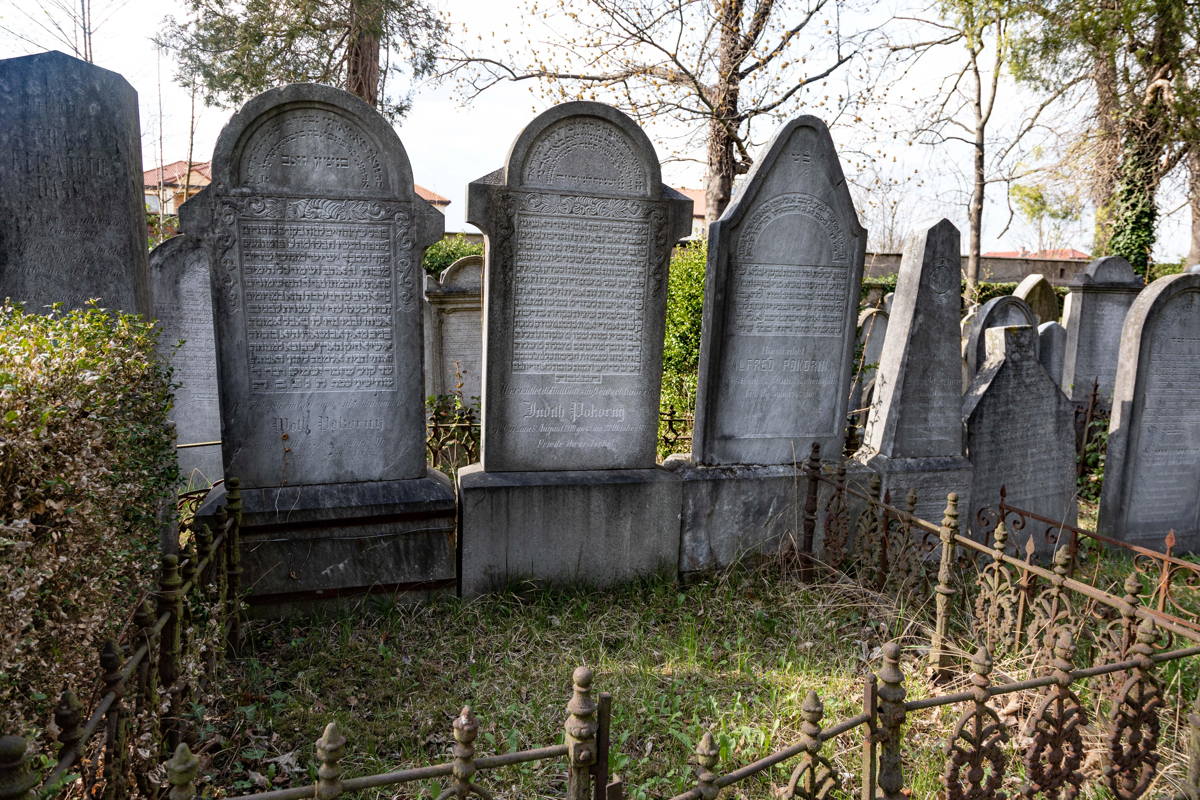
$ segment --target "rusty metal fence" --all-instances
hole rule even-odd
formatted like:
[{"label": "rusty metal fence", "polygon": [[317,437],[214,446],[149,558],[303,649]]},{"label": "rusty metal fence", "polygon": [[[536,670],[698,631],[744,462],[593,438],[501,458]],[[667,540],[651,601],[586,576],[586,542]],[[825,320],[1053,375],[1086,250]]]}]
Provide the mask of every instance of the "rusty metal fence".
[{"label": "rusty metal fence", "polygon": [[[185,712],[196,688],[197,675],[213,672],[224,646],[240,637],[240,520],[242,504],[237,478],[227,479],[227,506],[218,511],[214,527],[181,522],[181,553],[162,556],[156,589],[146,593],[133,612],[132,625],[119,640],[107,640],[99,652],[101,685],[78,694],[66,688],[54,712],[59,747],[56,761],[41,777],[31,769],[27,742],[21,736],[0,736],[0,800],[49,797],[68,792],[104,800],[121,800],[136,793],[143,797],[157,797],[157,788],[146,773],[183,741]],[[203,491],[181,495],[178,511],[189,521]],[[87,708],[78,697],[94,701]]]}]

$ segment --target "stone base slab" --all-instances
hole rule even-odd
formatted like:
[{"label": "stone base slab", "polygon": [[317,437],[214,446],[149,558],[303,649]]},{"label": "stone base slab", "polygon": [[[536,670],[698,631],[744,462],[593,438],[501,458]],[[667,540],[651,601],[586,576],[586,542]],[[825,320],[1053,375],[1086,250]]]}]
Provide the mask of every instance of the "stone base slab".
[{"label": "stone base slab", "polygon": [[665,572],[674,574],[678,558],[682,482],[678,476],[660,468],[625,470],[518,472],[485,472],[479,463],[462,468],[458,474],[460,563],[460,594],[466,598],[501,590],[517,583],[610,585],[641,576]]},{"label": "stone base slab", "polygon": [[905,509],[909,490],[917,490],[916,516],[935,525],[941,525],[949,492],[957,492],[960,529],[964,534],[970,530],[972,465],[965,457],[946,456],[919,458],[892,458],[878,453],[868,454],[861,452],[854,457],[856,462],[881,477],[881,495],[890,492],[891,505]]},{"label": "stone base slab", "polygon": [[[442,473],[430,469],[425,477],[407,480],[244,489],[241,540],[242,585],[252,605],[276,608],[365,593],[383,593],[419,597],[452,586],[455,578],[455,501],[452,482]],[[210,518],[225,501],[224,486],[211,491],[197,513],[200,518]]]},{"label": "stone base slab", "polygon": [[802,467],[788,465],[698,466],[686,457],[671,457],[664,465],[682,478],[682,508],[679,571],[684,574],[728,566],[746,555],[778,553],[781,548],[797,548],[801,541],[808,482]]}]

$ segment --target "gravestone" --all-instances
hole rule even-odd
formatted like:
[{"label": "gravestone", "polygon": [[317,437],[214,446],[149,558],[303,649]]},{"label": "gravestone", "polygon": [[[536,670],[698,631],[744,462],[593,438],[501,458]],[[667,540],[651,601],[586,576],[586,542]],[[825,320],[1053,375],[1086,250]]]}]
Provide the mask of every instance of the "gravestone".
[{"label": "gravestone", "polygon": [[1125,321],[1115,382],[1099,523],[1100,531],[1110,537],[1160,550],[1167,532],[1174,529],[1180,551],[1200,552],[1200,325],[1200,273],[1165,276],[1152,283],[1132,304]]},{"label": "gravestone", "polygon": [[174,397],[171,418],[175,425],[177,443],[184,446],[176,450],[181,474],[189,486],[204,487],[222,478],[220,414],[208,254],[197,238],[178,234],[160,244],[149,255],[153,315],[159,326],[158,348],[162,358],[173,368]]},{"label": "gravestone", "polygon": [[966,370],[964,374],[968,382],[973,379],[988,356],[986,349],[990,340],[985,334],[986,330],[995,327],[1004,327],[1016,325],[1026,325],[1036,328],[1038,321],[1033,311],[1025,301],[1013,296],[1000,296],[992,299],[981,305],[970,322],[966,332],[965,355]]},{"label": "gravestone", "polygon": [[874,398],[869,411],[863,444],[854,461],[881,476],[882,491],[890,491],[895,505],[902,505],[910,490],[917,490],[917,516],[939,523],[948,492],[957,492],[964,508],[968,507],[972,467],[964,456],[961,415],[959,320],[960,233],[954,225],[943,219],[928,229],[916,232],[909,237],[902,257],[887,338],[880,359]]},{"label": "gravestone", "polygon": [[1067,332],[1061,386],[1070,399],[1078,403],[1088,402],[1094,383],[1098,381],[1100,401],[1106,406],[1111,399],[1121,340],[1121,333],[1126,313],[1143,287],[1143,282],[1124,258],[1110,256],[1093,261],[1079,277],[1068,295],[1063,322]]},{"label": "gravestone", "polygon": [[[1074,431],[1074,409],[1038,360],[1037,331],[1031,326],[1010,326],[987,329],[988,356],[964,397],[962,413],[966,430],[968,456],[974,469],[969,516],[973,529],[979,524],[979,509],[997,506],[1002,486],[1006,489],[1008,504],[1073,526],[1077,518]],[[1043,554],[1053,545],[1040,536],[1034,542]],[[1020,532],[1011,532],[1020,549],[1026,544]],[[976,529],[976,538],[984,535]]]},{"label": "gravestone", "polygon": [[425,280],[426,320],[426,395],[439,396],[459,393],[467,404],[478,403],[482,393],[482,307],[483,257],[474,255],[455,260],[438,278],[426,275]]},{"label": "gravestone", "polygon": [[1057,385],[1061,386],[1061,382],[1066,340],[1066,329],[1056,321],[1047,321],[1038,326],[1038,337],[1039,359],[1048,373]]},{"label": "gravestone", "polygon": [[[684,572],[728,564],[743,552],[771,550],[788,534],[798,537],[804,486],[799,469],[815,442],[828,458],[839,458],[843,445],[854,352],[866,233],[858,221],[831,136],[822,120],[802,115],[782,126],[737,196],[710,230],[696,417],[691,460],[675,457],[670,464],[684,477],[683,541],[680,568]],[[884,312],[872,310],[877,322]]]},{"label": "gravestone", "polygon": [[853,364],[855,389],[852,389],[851,406],[856,409],[862,407],[854,399],[855,392],[862,399],[869,403],[871,393],[887,334],[890,317],[889,313],[881,308],[868,308],[859,313],[857,325],[856,351],[859,355],[857,361]]},{"label": "gravestone", "polygon": [[895,292],[888,292],[884,297],[884,310],[890,314],[892,309],[892,306],[894,302]]},{"label": "gravestone", "polygon": [[1058,321],[1060,317],[1058,297],[1052,284],[1041,273],[1033,273],[1022,279],[1012,295],[1024,300],[1030,307],[1041,323],[1052,321]]},{"label": "gravestone", "polygon": [[467,217],[488,236],[485,293],[483,432],[481,463],[458,471],[462,594],[476,595],[524,578],[602,584],[675,566],[678,555],[679,480],[655,464],[668,260],[674,242],[691,232],[691,201],[661,183],[658,158],[644,133],[623,113],[600,103],[577,102],[558,105],[532,120],[512,145],[505,167],[469,185]]},{"label": "gravestone", "polygon": [[122,76],[59,52],[0,60],[0,300],[6,297],[22,302],[30,312],[44,313],[44,307],[60,301],[67,308],[80,308],[92,297],[103,307],[145,314],[150,312],[140,130],[137,93]]},{"label": "gravestone", "polygon": [[[184,233],[203,239],[211,261],[225,475],[239,477],[243,491],[243,569],[256,576],[250,584],[256,602],[272,605],[301,598],[454,585],[453,494],[448,478],[426,467],[421,290],[423,249],[442,236],[443,216],[414,193],[409,158],[391,126],[373,109],[344,90],[300,83],[266,92],[249,101],[222,130],[212,160],[213,183],[185,205]],[[205,503],[206,510],[222,500],[215,491]]]}]

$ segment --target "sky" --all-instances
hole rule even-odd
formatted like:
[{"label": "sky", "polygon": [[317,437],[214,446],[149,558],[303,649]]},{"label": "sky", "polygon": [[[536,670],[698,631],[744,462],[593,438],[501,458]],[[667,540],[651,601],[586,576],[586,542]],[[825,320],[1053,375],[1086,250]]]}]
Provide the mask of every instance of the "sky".
[{"label": "sky", "polygon": [[[967,147],[952,143],[935,147],[911,146],[889,135],[889,130],[903,126],[891,116],[920,110],[925,91],[941,75],[953,70],[959,54],[948,48],[926,59],[892,90],[893,103],[872,102],[858,111],[864,121],[856,123],[853,114],[843,114],[830,127],[850,183],[867,186],[875,175],[899,182],[900,187],[884,193],[855,190],[867,227],[881,228],[879,205],[895,205],[902,230],[946,216],[963,230],[963,246],[967,243],[965,176],[970,161]],[[502,83],[464,103],[462,88],[452,82],[427,82],[415,88],[412,110],[397,126],[418,183],[452,200],[446,211],[446,231],[476,230],[464,220],[466,184],[502,166],[509,146],[525,124],[551,104],[532,83]],[[160,53],[151,40],[168,15],[183,16],[182,0],[93,0],[93,20],[101,23],[93,39],[95,64],[122,74],[138,91],[141,114],[143,160],[146,168],[186,158],[192,104],[189,92],[175,83],[176,66],[169,53]],[[458,41],[537,35],[516,0],[432,0],[455,24]],[[49,49],[72,50],[47,30],[46,8],[64,0],[0,0],[0,57],[13,57]],[[675,186],[703,187],[702,146],[689,147],[686,131],[666,120],[647,129],[664,162],[663,180]],[[1033,227],[1010,216],[1003,186],[994,186],[985,209],[983,250],[1014,250],[1037,245]],[[1186,252],[1189,215],[1180,190],[1166,191],[1155,256],[1161,260],[1181,258]],[[193,160],[208,161],[220,129],[234,110],[206,107],[196,100]],[[1028,102],[1015,87],[1007,86],[997,109],[997,129],[1015,123]],[[1090,219],[1068,226],[1064,244],[1088,251]],[[849,73],[817,91],[858,89]],[[891,8],[879,5],[871,13],[881,22],[902,0],[889,0]],[[769,126],[759,126],[755,138],[769,139]]]}]

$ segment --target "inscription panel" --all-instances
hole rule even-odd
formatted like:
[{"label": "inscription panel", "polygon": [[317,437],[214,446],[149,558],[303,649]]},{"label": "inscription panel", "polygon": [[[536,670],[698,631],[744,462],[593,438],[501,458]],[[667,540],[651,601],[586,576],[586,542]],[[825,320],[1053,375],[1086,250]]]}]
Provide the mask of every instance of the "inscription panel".
[{"label": "inscription panel", "polygon": [[616,194],[645,195],[649,193],[647,170],[627,137],[611,123],[597,119],[575,117],[553,124],[534,142],[525,161],[523,181],[528,184],[550,187],[563,187],[575,191],[593,191]]},{"label": "inscription panel", "polygon": [[482,325],[479,308],[443,312],[441,326],[441,339],[444,374],[444,386],[452,388],[462,381],[462,393],[465,398],[479,398],[481,394]]},{"label": "inscription panel", "polygon": [[245,308],[248,365],[251,393],[335,391],[390,391],[396,387],[392,269],[392,232],[390,223],[293,220],[252,217],[239,220],[238,229]]},{"label": "inscription panel", "polygon": [[241,158],[241,181],[248,186],[327,191],[339,189],[379,192],[387,191],[387,173],[377,147],[364,133],[337,113],[321,109],[309,109],[279,116],[266,122],[252,134]]},{"label": "inscription panel", "polygon": [[1140,418],[1135,418],[1138,429],[1135,454],[1126,470],[1126,479],[1131,480],[1128,511],[1130,533],[1145,535],[1158,542],[1168,529],[1176,529],[1177,536],[1191,538],[1200,532],[1200,359],[1200,292],[1191,291],[1181,294],[1166,304],[1152,330],[1148,358],[1144,368]]}]

